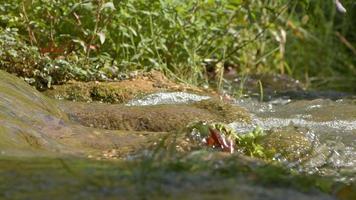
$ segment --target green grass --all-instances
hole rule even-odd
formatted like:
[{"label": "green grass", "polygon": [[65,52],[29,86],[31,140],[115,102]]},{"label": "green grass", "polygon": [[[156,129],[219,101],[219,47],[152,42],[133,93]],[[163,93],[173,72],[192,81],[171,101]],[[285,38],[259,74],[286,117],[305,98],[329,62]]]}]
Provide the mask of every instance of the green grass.
[{"label": "green grass", "polygon": [[354,25],[355,9],[352,0],[342,1],[349,12],[345,15],[336,12],[332,1],[301,1],[281,0],[275,1],[207,0],[203,1],[175,0],[156,0],[152,1],[138,0],[81,0],[34,0],[30,1],[4,0],[0,7],[0,48],[0,68],[16,73],[39,88],[62,83],[70,79],[89,80],[102,80],[118,78],[120,73],[136,70],[146,70],[157,69],[178,80],[196,85],[208,83],[208,73],[203,61],[214,59],[212,66],[217,70],[227,63],[237,69],[240,74],[257,73],[285,73],[317,86],[353,91],[354,87],[350,86],[355,82],[355,53],[354,49],[356,34],[352,29]]}]

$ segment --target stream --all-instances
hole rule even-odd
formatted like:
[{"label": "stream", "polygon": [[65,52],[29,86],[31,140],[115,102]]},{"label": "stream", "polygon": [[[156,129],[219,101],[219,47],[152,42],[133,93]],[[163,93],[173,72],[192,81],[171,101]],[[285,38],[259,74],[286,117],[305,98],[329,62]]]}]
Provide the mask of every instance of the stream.
[{"label": "stream", "polygon": [[[250,200],[267,199],[355,199],[356,157],[356,102],[354,98],[344,97],[334,99],[318,98],[310,100],[274,97],[262,102],[253,98],[234,99],[224,103],[209,94],[200,94],[178,91],[164,91],[136,97],[123,104],[114,104],[60,101],[48,98],[14,76],[0,70],[0,199],[49,199],[90,199],[216,199],[237,198]],[[186,126],[192,121],[222,121],[239,134],[245,135],[258,127],[264,131],[279,134],[271,135],[273,141],[287,138],[280,146],[289,146],[292,150],[298,149],[291,160],[277,153],[270,163],[238,152],[231,154],[193,144],[186,136]],[[300,141],[289,140],[284,133],[300,135],[311,145],[305,155],[297,148]]]},{"label": "stream", "polygon": [[[290,167],[295,167],[308,173],[319,173],[325,175],[332,175],[339,180],[349,182],[355,181],[356,175],[356,99],[343,99],[335,100],[325,99],[303,100],[282,99],[278,98],[265,102],[261,102],[255,99],[247,98],[249,99],[238,99],[234,100],[234,104],[245,108],[252,113],[252,123],[247,123],[233,122],[228,125],[239,133],[244,134],[250,132],[257,127],[267,130],[283,127],[294,128],[306,135],[313,143],[315,152],[312,158],[305,162],[301,163],[286,163]],[[128,105],[150,105],[182,103],[182,99],[185,99],[187,103],[193,100],[203,100],[207,97],[202,95],[199,99],[196,95],[191,95],[184,93],[156,93],[145,98],[129,102]]]},{"label": "stream", "polygon": [[240,132],[247,132],[254,126],[259,126],[265,129],[270,129],[287,126],[293,126],[297,127],[302,131],[314,142],[315,147],[315,156],[308,161],[302,164],[302,168],[309,173],[317,172],[319,173],[337,176],[339,180],[348,181],[354,181],[356,173],[356,108],[354,100],[343,99],[335,101],[324,99],[318,99],[314,100],[297,100],[285,102],[269,102],[263,103],[250,100],[238,100],[236,103],[246,108],[254,114],[253,123],[247,126],[237,123],[231,125]]}]

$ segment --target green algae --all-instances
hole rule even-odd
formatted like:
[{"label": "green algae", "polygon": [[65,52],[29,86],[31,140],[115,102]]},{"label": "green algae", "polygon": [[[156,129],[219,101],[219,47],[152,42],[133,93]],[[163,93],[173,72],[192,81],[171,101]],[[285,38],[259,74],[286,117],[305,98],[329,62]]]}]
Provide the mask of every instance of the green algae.
[{"label": "green algae", "polygon": [[104,82],[92,81],[86,82],[70,81],[62,85],[54,85],[52,89],[48,89],[42,93],[50,97],[63,100],[67,100],[79,102],[90,102],[97,101],[107,103],[123,104],[133,99],[157,92],[168,91],[190,91],[196,93],[201,93],[203,91],[193,86],[189,86],[175,83],[169,80],[161,73],[156,71],[140,74],[127,80]]},{"label": "green algae", "polygon": [[243,122],[250,123],[251,121],[251,117],[247,110],[241,107],[237,106],[215,99],[207,99],[209,100],[204,100],[194,103],[193,105],[198,108],[205,109],[217,115],[221,116],[219,121],[222,122],[228,123],[235,122]]},{"label": "green algae", "polygon": [[132,99],[138,96],[140,94],[138,91],[138,94],[129,94],[131,93],[129,90],[125,89],[116,88],[109,85],[109,86],[98,85],[98,86],[92,88],[92,89],[90,93],[91,98],[93,101],[97,101],[113,103],[124,103],[128,100]]},{"label": "green algae", "polygon": [[215,100],[207,100],[191,104],[169,105],[136,106],[112,105],[96,103],[85,104],[74,102],[62,102],[61,105],[64,111],[70,115],[72,120],[87,126],[113,130],[125,130],[148,131],[170,131],[182,129],[192,122],[202,120],[211,121],[234,122],[232,121],[246,122],[250,122],[250,116],[247,111],[237,106],[235,106]]},{"label": "green algae", "polygon": [[19,156],[56,155],[60,155],[65,154],[81,156],[102,157],[105,152],[111,150],[115,150],[115,157],[125,156],[138,150],[160,138],[164,133],[159,132],[147,134],[147,132],[121,131],[112,131],[96,129],[83,126],[71,122],[66,114],[59,108],[58,103],[44,96],[21,80],[7,73],[0,71],[0,152],[5,155]]},{"label": "green algae", "polygon": [[[199,103],[188,105],[164,105],[140,107],[136,106],[129,107],[121,105],[112,105],[63,102],[58,103],[42,95],[23,81],[5,72],[0,72],[1,77],[0,92],[0,104],[2,108],[0,112],[1,128],[0,138],[2,139],[0,149],[9,155],[13,151],[21,150],[26,154],[33,151],[72,154],[98,157],[102,152],[114,149],[117,153],[116,157],[120,157],[126,154],[131,153],[145,145],[149,144],[158,139],[168,131],[176,130],[193,121],[201,120],[220,121],[246,121],[250,118],[247,112],[237,107],[217,102],[218,106],[214,106],[214,102],[201,102],[208,106],[202,107]],[[224,113],[232,110],[236,110],[235,114],[225,115]],[[137,131],[154,131],[157,133],[143,132],[134,132]],[[74,123],[80,122],[88,127]],[[97,129],[90,127],[104,128]],[[214,111],[215,107],[219,111]],[[125,131],[116,131],[120,129]]]},{"label": "green algae", "polygon": [[22,131],[19,129],[16,131],[12,130],[11,127],[8,127],[3,124],[0,127],[0,150],[2,154],[9,154],[13,155],[16,154],[20,156],[22,156],[26,154],[32,154],[36,155],[43,152],[43,148],[41,139],[36,137],[35,134],[31,134],[31,127],[22,124],[21,127],[25,127],[29,129],[28,130],[27,133]]},{"label": "green algae", "polygon": [[[116,170],[120,169],[120,164],[106,163],[75,158],[24,158],[20,159],[8,158],[2,158],[0,161],[0,173],[2,178],[0,181],[0,196],[4,199],[49,199],[66,199],[91,198],[101,199],[109,196],[102,190],[106,188],[112,191],[111,198],[113,199],[115,195],[129,195],[129,192],[120,193],[120,188],[115,191],[115,187],[125,187],[128,189],[122,176],[128,176]],[[114,178],[122,180],[114,185],[110,183],[114,183]],[[113,177],[110,179],[109,175]]]},{"label": "green algae", "polygon": [[313,145],[306,135],[306,130],[303,130],[300,128],[292,126],[288,126],[286,127],[275,128],[268,131],[268,132],[262,141],[262,145],[266,150],[280,154],[284,158],[290,161],[295,161],[299,159],[306,159],[309,155],[313,153]]},{"label": "green algae", "polygon": [[[67,157],[61,158],[4,158],[0,159],[0,194],[3,199],[47,199],[50,195],[52,199],[80,199],[84,198],[91,199],[108,199],[127,198],[132,199],[153,198],[164,199],[168,197],[177,199],[185,197],[189,199],[196,195],[212,198],[218,197],[231,198],[238,196],[244,196],[248,199],[260,199],[253,194],[258,191],[259,195],[271,196],[276,195],[276,191],[280,194],[278,199],[283,199],[288,193],[304,199],[331,199],[329,195],[319,192],[323,190],[331,194],[334,187],[326,178],[316,177],[294,174],[285,168],[277,165],[273,166],[250,160],[240,156],[222,157],[215,152],[200,151],[185,156],[167,155],[163,161],[161,156],[156,156],[138,161],[97,161]],[[264,189],[265,184],[269,187]]]},{"label": "green algae", "polygon": [[[137,96],[129,90],[124,88],[116,87],[111,84],[100,83],[92,82],[75,82],[71,81],[65,85],[54,86],[54,90],[49,90],[42,92],[46,95],[58,99],[63,99],[73,101],[84,102],[88,102],[97,101],[109,103],[124,103],[131,99]],[[140,91],[136,92],[140,94]]]},{"label": "green algae", "polygon": [[[55,117],[66,118],[66,114],[60,111],[54,101],[42,95],[33,88],[23,81],[18,78],[0,70],[0,78],[1,82],[0,87],[1,108],[1,112],[0,118],[17,115],[18,116],[31,118],[35,113],[32,111],[37,110],[42,110],[44,113],[55,116]],[[11,108],[15,108],[17,107],[22,107],[24,110],[10,111]]]}]

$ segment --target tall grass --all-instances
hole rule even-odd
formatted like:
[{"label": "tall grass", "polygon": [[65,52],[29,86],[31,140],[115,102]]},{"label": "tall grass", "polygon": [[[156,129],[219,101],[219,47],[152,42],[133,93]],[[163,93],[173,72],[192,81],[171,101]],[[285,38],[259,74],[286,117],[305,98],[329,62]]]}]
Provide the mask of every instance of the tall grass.
[{"label": "tall grass", "polygon": [[[344,41],[354,44],[351,20],[352,8],[347,16],[341,16],[336,13],[332,1],[296,1],[288,0],[266,1],[253,0],[249,1],[233,0],[115,0],[111,1],[107,0],[34,0],[30,1],[14,0],[4,0],[0,7],[0,32],[5,35],[16,32],[14,38],[23,40],[28,45],[37,48],[40,57],[48,57],[50,64],[41,64],[36,67],[42,74],[42,82],[60,83],[64,76],[85,80],[118,78],[118,73],[138,69],[157,69],[176,79],[193,84],[198,84],[207,82],[206,60],[210,60],[217,69],[225,63],[230,63],[241,73],[287,73],[314,83],[318,76],[338,77],[339,74],[349,77],[354,73],[354,58]],[[16,71],[23,76],[32,76],[29,74],[22,74],[20,70],[9,70],[18,59],[8,51],[4,51],[1,55],[0,67],[10,71]],[[348,0],[345,5],[348,8],[352,7],[352,1]],[[9,42],[4,40],[0,44],[7,47]],[[58,65],[58,60],[63,60],[64,64]],[[332,52],[337,49],[338,56]],[[322,54],[323,59],[319,59]]]},{"label": "tall grass", "polygon": [[355,49],[356,41],[355,22],[356,12],[355,14],[356,5],[354,1],[350,0],[344,0],[343,3],[348,10],[346,14],[342,14],[335,9],[335,5],[327,1],[310,1],[308,4],[296,3],[293,8],[293,12],[290,19],[290,25],[291,29],[286,46],[286,54],[285,58],[291,69],[291,74],[296,77],[305,81],[315,88],[319,88],[340,89],[352,92],[356,92],[356,53]]},{"label": "tall grass", "polygon": [[[120,71],[139,69],[159,69],[181,80],[195,84],[206,80],[206,73],[202,63],[206,59],[214,59],[220,62],[230,61],[238,64],[240,68],[252,70],[259,55],[269,51],[267,43],[271,40],[262,41],[268,31],[277,28],[277,17],[288,7],[281,1],[239,1],[235,0],[221,1],[156,0],[152,1],[138,0],[109,1],[99,0],[86,1],[70,0],[61,1],[37,0],[32,1],[6,0],[6,4],[1,5],[1,17],[0,23],[3,28],[16,28],[29,44],[37,47],[41,53],[66,60],[85,57],[88,62],[79,62],[78,68],[85,71],[84,77],[94,73],[100,73],[104,76],[114,77]],[[96,65],[88,65],[89,60],[104,60]],[[7,65],[2,68],[12,68]],[[243,48],[250,44],[250,48]]]}]

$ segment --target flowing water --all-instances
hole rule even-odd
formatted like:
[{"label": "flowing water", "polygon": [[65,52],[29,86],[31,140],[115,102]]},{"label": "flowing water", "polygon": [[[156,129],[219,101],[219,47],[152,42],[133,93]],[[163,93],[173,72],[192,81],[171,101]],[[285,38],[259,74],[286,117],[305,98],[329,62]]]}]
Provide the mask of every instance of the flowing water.
[{"label": "flowing water", "polygon": [[[314,153],[311,158],[306,161],[294,163],[287,163],[287,165],[309,173],[315,173],[332,176],[341,181],[350,182],[355,181],[356,175],[356,99],[343,99],[335,100],[325,99],[303,100],[281,99],[279,98],[264,102],[249,98],[250,99],[241,99],[235,100],[235,104],[245,108],[252,113],[252,123],[242,123],[236,122],[228,124],[241,134],[251,132],[254,128],[259,127],[265,130],[282,127],[295,127],[309,138],[313,143]],[[199,99],[196,95],[184,93],[158,93],[142,99],[131,101],[129,105],[171,104],[173,99],[178,99],[177,103],[188,103],[193,100],[201,100],[207,98],[203,96]]]},{"label": "flowing water", "polygon": [[317,99],[313,100],[297,100],[265,102],[261,103],[253,100],[237,100],[236,104],[246,107],[254,115],[253,119],[253,123],[248,125],[236,123],[231,125],[240,132],[247,132],[255,126],[259,126],[265,129],[270,129],[278,127],[293,126],[303,128],[308,137],[314,142],[315,153],[313,157],[302,165],[305,170],[311,173],[316,172],[324,174],[333,175],[344,181],[354,181],[356,174],[356,105],[354,100],[346,99],[342,99],[335,101],[327,99]]},{"label": "flowing water", "polygon": [[[17,78],[0,71],[0,199],[48,199],[49,195],[53,199],[151,199],[180,199],[184,198],[197,199],[206,198],[210,199],[239,197],[246,200],[259,199],[350,199],[355,198],[354,187],[356,167],[356,102],[353,98],[334,100],[322,98],[312,100],[272,99],[264,103],[253,99],[240,99],[232,102],[237,105],[246,108],[251,115],[251,122],[235,122],[228,124],[242,135],[259,126],[266,131],[279,128],[298,132],[306,136],[313,146],[313,151],[307,159],[285,160],[276,157],[283,166],[270,165],[261,161],[237,154],[230,154],[188,146],[188,150],[181,146],[167,145],[173,140],[181,138],[180,132],[154,132],[114,130],[85,126],[72,119],[68,114],[72,110],[85,108],[97,112],[115,112],[115,110],[141,110],[142,115],[159,114],[159,104],[165,104],[165,120],[171,124],[174,119],[183,121],[183,114],[195,109],[189,116],[194,120],[194,115],[206,116],[216,120],[220,113],[215,113],[216,117],[211,117],[213,112],[207,111],[200,107],[179,106],[179,105],[208,99],[210,97],[180,92],[156,93],[130,102],[125,105],[114,105],[78,103],[60,103],[47,98]],[[341,189],[341,195],[327,188],[334,187],[318,177],[329,177],[334,181],[348,185]],[[176,109],[180,110],[182,116],[170,114]],[[327,192],[314,190],[315,183]],[[137,123],[142,123],[141,118],[137,118]],[[313,174],[318,176],[315,180]]]}]

